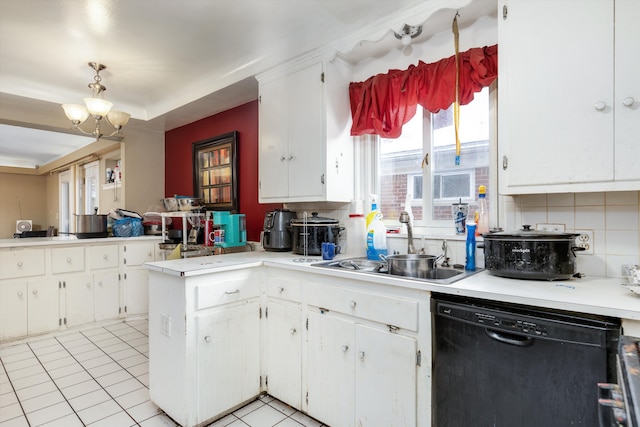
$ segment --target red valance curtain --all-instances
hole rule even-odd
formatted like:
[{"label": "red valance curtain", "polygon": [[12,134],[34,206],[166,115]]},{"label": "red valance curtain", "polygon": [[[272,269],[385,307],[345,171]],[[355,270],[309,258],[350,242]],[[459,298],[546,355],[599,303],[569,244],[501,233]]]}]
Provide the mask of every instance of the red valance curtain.
[{"label": "red valance curtain", "polygon": [[[407,122],[415,115],[417,104],[434,113],[447,108],[455,101],[455,55],[427,65],[421,61],[417,65],[412,65],[406,70],[391,70],[386,74],[380,74],[372,77],[363,82],[351,83],[349,87],[351,110],[353,122],[351,132],[352,136],[374,134],[387,138],[396,138],[400,136],[403,124]],[[466,105],[474,99],[474,93],[491,84],[497,76],[497,45],[473,48],[459,54],[460,73],[459,90],[460,105]]]}]

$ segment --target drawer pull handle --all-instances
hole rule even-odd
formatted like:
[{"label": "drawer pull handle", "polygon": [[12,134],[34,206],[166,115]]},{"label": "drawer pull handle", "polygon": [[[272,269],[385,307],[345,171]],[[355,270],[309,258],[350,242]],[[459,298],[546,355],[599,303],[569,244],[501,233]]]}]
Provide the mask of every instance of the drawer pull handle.
[{"label": "drawer pull handle", "polygon": [[293,335],[296,333],[296,329],[295,328],[291,328],[290,330],[290,334]]},{"label": "drawer pull handle", "polygon": [[67,260],[67,263],[71,263],[71,258],[67,258],[66,262]]},{"label": "drawer pull handle", "polygon": [[210,343],[211,341],[211,336],[206,336],[205,335],[204,340],[206,343]]},{"label": "drawer pull handle", "polygon": [[23,297],[23,293],[24,292],[20,291],[16,294],[21,298]]},{"label": "drawer pull handle", "polygon": [[35,289],[32,291],[33,295],[37,295],[38,291],[39,290]]},{"label": "drawer pull handle", "polygon": [[106,260],[108,260],[108,256],[106,253],[104,256],[103,254],[103,259]]},{"label": "drawer pull handle", "polygon": [[223,292],[227,295],[230,295],[235,294],[240,292],[239,289],[234,290],[236,291],[227,291]]},{"label": "drawer pull handle", "polygon": [[355,308],[357,304],[356,301],[352,300],[351,300],[349,304],[351,306],[349,307]]},{"label": "drawer pull handle", "polygon": [[103,285],[102,281],[100,281],[99,280],[98,285],[102,287]]},{"label": "drawer pull handle", "polygon": [[278,290],[279,293],[281,293],[285,290],[284,289],[283,287],[279,287]]},{"label": "drawer pull handle", "polygon": [[631,107],[634,103],[635,101],[633,97],[628,97],[624,99],[623,98],[622,104],[627,107]]},{"label": "drawer pull handle", "polygon": [[364,359],[365,356],[365,352],[364,351],[360,351],[359,350],[358,355],[360,359]]},{"label": "drawer pull handle", "polygon": [[601,111],[605,110],[606,106],[606,103],[602,101],[595,103],[594,107],[596,111]]},{"label": "drawer pull handle", "polygon": [[341,349],[343,352],[347,352],[349,348],[347,345],[343,345],[341,348]]},{"label": "drawer pull handle", "polygon": [[21,268],[23,266],[23,262],[22,261],[18,261],[17,266]]}]

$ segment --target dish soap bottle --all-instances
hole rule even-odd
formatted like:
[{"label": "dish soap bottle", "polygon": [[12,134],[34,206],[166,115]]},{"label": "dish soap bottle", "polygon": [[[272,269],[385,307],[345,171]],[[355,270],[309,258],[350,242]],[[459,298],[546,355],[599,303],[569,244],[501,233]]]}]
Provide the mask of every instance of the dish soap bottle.
[{"label": "dish soap bottle", "polygon": [[480,185],[478,188],[478,209],[475,214],[476,232],[476,236],[480,236],[489,232],[489,214],[487,205],[486,194],[486,186]]},{"label": "dish soap bottle", "polygon": [[476,246],[476,241],[475,237],[476,225],[475,223],[466,223],[467,231],[467,236],[465,249],[466,255],[465,270],[472,271],[476,270],[475,260]]},{"label": "dish soap bottle", "polygon": [[367,235],[366,239],[367,247],[367,258],[370,260],[380,260],[380,255],[387,255],[386,238],[386,228],[382,220],[382,213],[377,209],[376,196],[372,195],[371,211],[367,216],[367,227],[366,225]]}]

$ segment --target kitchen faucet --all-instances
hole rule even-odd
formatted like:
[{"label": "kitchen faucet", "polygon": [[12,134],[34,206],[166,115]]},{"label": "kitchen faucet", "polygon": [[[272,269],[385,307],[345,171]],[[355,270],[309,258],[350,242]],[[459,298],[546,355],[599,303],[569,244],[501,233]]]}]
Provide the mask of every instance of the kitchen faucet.
[{"label": "kitchen faucet", "polygon": [[400,215],[399,220],[400,223],[406,224],[408,237],[407,239],[408,243],[408,247],[407,252],[409,254],[415,254],[416,252],[413,242],[412,226],[410,221],[410,217],[407,211],[403,211]]},{"label": "kitchen faucet", "polygon": [[449,267],[449,259],[447,255],[448,249],[448,245],[446,239],[444,239],[443,242],[442,247],[443,253],[442,255],[443,261],[441,264],[442,267]]}]

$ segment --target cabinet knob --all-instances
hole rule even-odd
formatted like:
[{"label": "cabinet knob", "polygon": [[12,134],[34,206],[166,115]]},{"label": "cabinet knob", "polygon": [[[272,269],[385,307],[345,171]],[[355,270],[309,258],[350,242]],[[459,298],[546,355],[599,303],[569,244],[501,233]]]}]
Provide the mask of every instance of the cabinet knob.
[{"label": "cabinet knob", "polygon": [[633,97],[626,97],[628,98],[624,98],[622,102],[624,106],[631,107],[634,103],[635,101]]},{"label": "cabinet knob", "polygon": [[106,260],[108,259],[108,255],[106,253],[104,256],[103,254],[103,259]]},{"label": "cabinet knob", "polygon": [[24,292],[20,291],[16,294],[21,298],[23,297],[23,293]]},{"label": "cabinet knob", "polygon": [[72,259],[71,261],[71,258],[67,258],[66,262],[67,260],[67,263],[71,263]]},{"label": "cabinet knob", "polygon": [[603,111],[606,107],[606,103],[602,101],[595,103],[594,108],[598,111]]},{"label": "cabinet knob", "polygon": [[204,339],[205,342],[210,343],[211,341],[211,336],[205,336]]},{"label": "cabinet knob", "polygon": [[282,155],[280,158],[280,161],[285,161],[286,159],[286,157]]},{"label": "cabinet knob", "polygon": [[360,351],[359,350],[358,355],[360,359],[364,359],[365,356],[365,352],[364,351]]},{"label": "cabinet knob", "polygon": [[281,293],[285,290],[284,289],[283,287],[279,287],[278,290],[279,293]]},{"label": "cabinet knob", "polygon": [[295,328],[291,328],[290,330],[290,334],[293,335],[296,333],[296,329]]},{"label": "cabinet knob", "polygon": [[33,295],[37,295],[38,291],[39,290],[35,289],[32,291]]},{"label": "cabinet knob", "polygon": [[88,282],[86,285],[87,288],[90,288],[91,286],[90,282],[89,284]]},{"label": "cabinet knob", "polygon": [[293,155],[289,155],[288,160],[290,161],[294,159],[295,157]]},{"label": "cabinet knob", "polygon": [[100,282],[99,280],[98,285],[102,287],[103,286],[103,282],[101,280]]},{"label": "cabinet knob", "polygon": [[355,308],[357,304],[356,301],[352,300],[351,300],[349,304],[351,306],[349,307]]},{"label": "cabinet knob", "polygon": [[18,267],[22,267],[23,266],[23,262],[22,261],[18,261],[17,264]]},{"label": "cabinet knob", "polygon": [[343,352],[347,352],[349,348],[347,345],[343,345],[342,347],[341,345],[341,349]]}]

